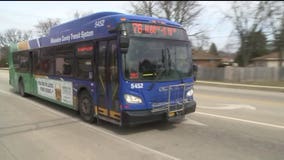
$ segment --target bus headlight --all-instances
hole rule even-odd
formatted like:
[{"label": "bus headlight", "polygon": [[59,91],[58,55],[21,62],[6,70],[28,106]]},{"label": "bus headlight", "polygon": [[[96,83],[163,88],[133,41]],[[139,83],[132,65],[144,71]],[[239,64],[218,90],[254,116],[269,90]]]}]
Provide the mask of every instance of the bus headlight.
[{"label": "bus headlight", "polygon": [[138,104],[142,103],[142,102],[141,98],[131,95],[127,94],[125,94],[124,97],[127,103],[136,104]]},{"label": "bus headlight", "polygon": [[187,97],[191,97],[193,94],[193,89],[189,89],[191,90],[187,91],[186,95]]}]

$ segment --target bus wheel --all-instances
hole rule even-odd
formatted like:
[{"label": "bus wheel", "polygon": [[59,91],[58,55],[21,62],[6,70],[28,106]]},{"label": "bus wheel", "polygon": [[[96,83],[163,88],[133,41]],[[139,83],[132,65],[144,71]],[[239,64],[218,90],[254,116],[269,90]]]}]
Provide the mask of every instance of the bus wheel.
[{"label": "bus wheel", "polygon": [[19,94],[23,97],[27,96],[26,95],[24,91],[24,84],[22,80],[19,81],[18,90]]},{"label": "bus wheel", "polygon": [[81,116],[83,120],[90,123],[94,122],[95,119],[93,115],[94,115],[94,112],[92,99],[90,95],[87,91],[82,91],[79,96],[79,111]]}]

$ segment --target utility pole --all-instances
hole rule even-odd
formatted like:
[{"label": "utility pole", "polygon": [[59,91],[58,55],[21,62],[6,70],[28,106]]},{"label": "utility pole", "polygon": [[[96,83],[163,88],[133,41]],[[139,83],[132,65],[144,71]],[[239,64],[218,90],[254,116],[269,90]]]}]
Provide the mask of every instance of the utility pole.
[{"label": "utility pole", "polygon": [[281,47],[280,45],[279,56],[279,65],[278,65],[280,69],[282,66],[283,61],[284,63],[284,43],[283,41]]},{"label": "utility pole", "polygon": [[[282,31],[280,32],[281,34],[279,38],[280,38],[279,41],[280,39],[279,58],[279,66],[281,69],[282,65],[282,64],[284,60],[284,40],[283,35],[284,37],[283,33],[284,35],[284,10],[282,10],[281,29]],[[282,2],[282,8],[284,8],[284,2]]]}]

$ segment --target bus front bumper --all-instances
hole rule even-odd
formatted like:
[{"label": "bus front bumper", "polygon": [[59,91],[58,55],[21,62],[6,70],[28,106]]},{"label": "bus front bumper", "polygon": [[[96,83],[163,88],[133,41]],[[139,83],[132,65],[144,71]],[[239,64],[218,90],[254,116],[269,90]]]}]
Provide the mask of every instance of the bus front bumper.
[{"label": "bus front bumper", "polygon": [[123,125],[130,126],[140,124],[157,121],[164,120],[181,117],[186,114],[188,114],[194,112],[195,112],[196,107],[196,103],[195,101],[191,101],[185,104],[184,105],[184,109],[180,111],[174,112],[170,112],[169,114],[168,110],[153,112],[150,110],[128,111],[123,111],[122,114],[122,121]]}]

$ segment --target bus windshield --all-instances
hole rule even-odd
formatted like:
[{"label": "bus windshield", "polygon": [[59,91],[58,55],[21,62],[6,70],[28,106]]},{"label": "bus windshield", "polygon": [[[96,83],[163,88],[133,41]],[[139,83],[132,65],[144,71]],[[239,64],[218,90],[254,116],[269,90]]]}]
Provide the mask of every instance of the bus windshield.
[{"label": "bus windshield", "polygon": [[176,80],[188,77],[190,77],[192,72],[192,65],[190,47],[188,41],[182,41],[170,39],[143,38],[139,37],[130,37],[130,41],[128,51],[127,53],[123,54],[123,65],[125,78],[129,80],[150,81],[165,81]]}]

